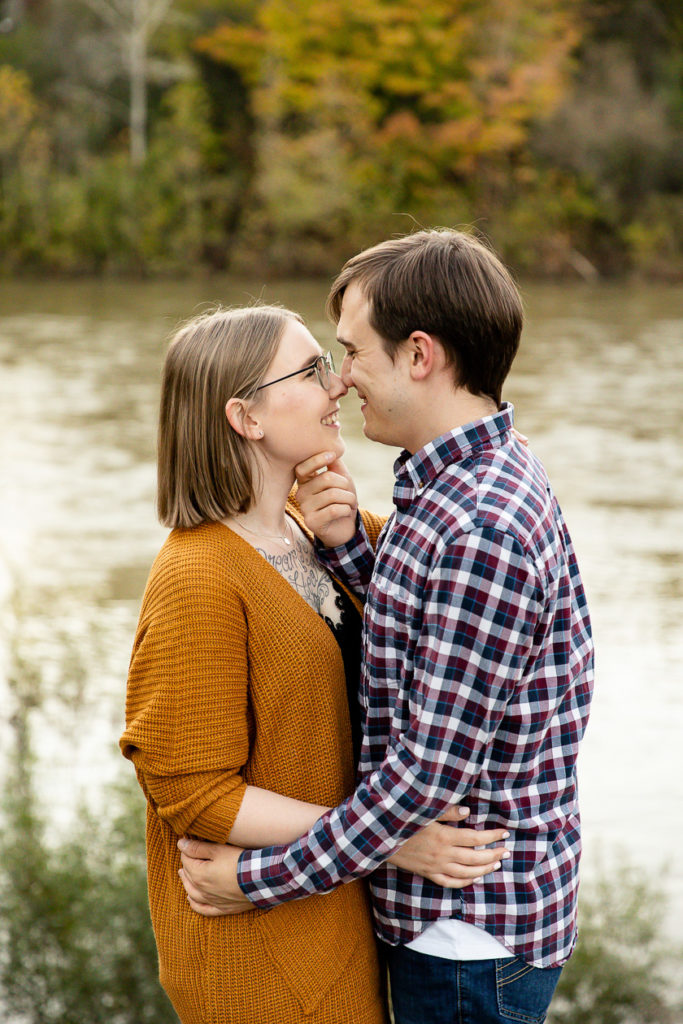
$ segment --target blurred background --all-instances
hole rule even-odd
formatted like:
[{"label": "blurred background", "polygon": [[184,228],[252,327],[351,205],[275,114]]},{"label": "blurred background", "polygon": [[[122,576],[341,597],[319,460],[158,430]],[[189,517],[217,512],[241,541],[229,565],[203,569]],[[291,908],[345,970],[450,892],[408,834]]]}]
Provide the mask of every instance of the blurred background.
[{"label": "blurred background", "polygon": [[375,240],[418,224],[477,224],[518,271],[587,278],[636,270],[661,279],[679,277],[683,266],[682,13],[680,0],[383,0],[344,0],[0,0],[0,269],[75,273],[114,271],[150,274],[198,268],[281,275],[333,273],[345,257]]},{"label": "blurred background", "polygon": [[[0,841],[0,1020],[12,1024],[162,1024],[175,1018],[155,982],[154,950],[146,915],[140,796],[118,751],[128,660],[146,573],[166,533],[156,523],[154,449],[160,370],[168,338],[179,321],[215,303],[280,302],[301,311],[324,348],[337,345],[323,311],[329,282],[345,258],[368,245],[417,225],[472,226],[489,238],[519,279],[528,316],[522,346],[504,395],[515,404],[517,424],[545,463],[575,540],[593,615],[597,653],[596,698],[580,764],[585,845],[582,943],[553,1010],[555,1024],[679,1024],[683,925],[682,807],[683,619],[683,9],[671,0],[365,0],[193,0],[0,0],[0,769],[4,792]],[[356,399],[342,405],[348,457],[364,505],[390,511],[395,451],[364,441]]]}]

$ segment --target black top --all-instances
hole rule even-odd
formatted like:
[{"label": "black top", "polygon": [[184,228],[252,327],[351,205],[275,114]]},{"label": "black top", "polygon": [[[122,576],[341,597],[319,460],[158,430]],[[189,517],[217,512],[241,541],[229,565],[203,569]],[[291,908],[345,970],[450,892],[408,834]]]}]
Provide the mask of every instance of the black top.
[{"label": "black top", "polygon": [[336,594],[335,603],[341,614],[338,625],[326,616],[320,615],[331,630],[339,646],[344,664],[354,760],[354,766],[358,765],[362,737],[360,723],[360,711],[358,701],[358,691],[360,675],[362,627],[362,617],[351,600],[338,583],[331,577],[331,582]]}]

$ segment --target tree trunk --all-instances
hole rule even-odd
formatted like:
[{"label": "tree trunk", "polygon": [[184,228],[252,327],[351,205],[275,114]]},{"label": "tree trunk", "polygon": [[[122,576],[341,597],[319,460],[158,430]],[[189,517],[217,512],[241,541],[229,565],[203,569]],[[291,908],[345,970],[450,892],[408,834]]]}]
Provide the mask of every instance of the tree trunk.
[{"label": "tree trunk", "polygon": [[148,29],[145,0],[133,0],[133,16],[130,37],[130,158],[133,165],[138,166],[144,162],[147,150],[146,132],[147,128],[147,33]]}]

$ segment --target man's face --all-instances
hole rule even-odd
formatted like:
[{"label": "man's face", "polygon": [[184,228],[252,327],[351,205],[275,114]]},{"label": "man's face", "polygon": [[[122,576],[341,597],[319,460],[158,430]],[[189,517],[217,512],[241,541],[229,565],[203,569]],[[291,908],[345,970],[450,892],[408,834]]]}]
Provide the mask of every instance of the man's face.
[{"label": "man's face", "polygon": [[364,418],[364,434],[370,439],[390,445],[403,447],[407,424],[409,375],[407,371],[407,354],[399,346],[394,363],[384,349],[381,337],[369,324],[369,304],[358,284],[352,281],[344,293],[336,337],[346,352],[341,369],[342,382],[347,386],[355,388],[361,401],[361,408]]}]

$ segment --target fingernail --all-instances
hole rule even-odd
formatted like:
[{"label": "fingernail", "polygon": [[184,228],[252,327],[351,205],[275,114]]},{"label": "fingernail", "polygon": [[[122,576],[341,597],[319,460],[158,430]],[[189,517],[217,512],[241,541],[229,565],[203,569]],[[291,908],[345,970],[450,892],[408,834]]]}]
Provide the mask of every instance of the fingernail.
[{"label": "fingernail", "polygon": [[483,876],[479,876],[479,877],[473,879],[473,882],[476,883],[480,882],[483,880]]},{"label": "fingernail", "polygon": [[502,838],[505,839],[509,838],[510,837],[510,833],[506,831],[507,832],[503,832]]},{"label": "fingernail", "polygon": [[462,818],[470,813],[470,808],[466,807],[460,807],[459,810],[459,814]]},{"label": "fingernail", "polygon": [[493,866],[493,870],[496,870],[500,868],[501,866],[500,860],[499,862],[496,862]]},{"label": "fingernail", "polygon": [[183,851],[189,846],[189,840],[184,837],[178,841],[177,845],[180,850]]},{"label": "fingernail", "polygon": [[506,851],[501,854],[501,859],[507,859],[511,857],[511,853],[510,851]]}]

